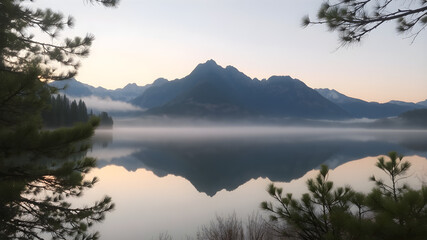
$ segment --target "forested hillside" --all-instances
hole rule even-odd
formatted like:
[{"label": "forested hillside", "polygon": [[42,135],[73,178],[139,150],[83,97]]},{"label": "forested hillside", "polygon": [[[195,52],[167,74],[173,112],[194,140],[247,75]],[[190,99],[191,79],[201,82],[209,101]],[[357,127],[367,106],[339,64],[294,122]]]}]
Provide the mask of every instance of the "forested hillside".
[{"label": "forested hillside", "polygon": [[[95,116],[92,112],[92,110],[89,114],[86,105],[82,100],[77,101],[75,100],[69,101],[71,100],[64,95],[59,94],[55,96],[51,96],[49,105],[50,107],[46,110],[42,112],[43,121],[44,127],[54,128],[58,127],[71,126],[75,123],[80,122],[87,122],[91,116]],[[113,121],[111,117],[106,112],[102,112],[97,115],[100,119],[100,126],[110,127],[113,125]]]},{"label": "forested hillside", "polygon": [[89,117],[85,103],[81,100],[77,101],[75,100],[71,101],[64,95],[58,95],[54,96],[51,96],[50,103],[50,108],[44,111],[42,114],[44,125],[47,127],[53,127],[70,126],[77,122],[84,122],[88,121]]}]

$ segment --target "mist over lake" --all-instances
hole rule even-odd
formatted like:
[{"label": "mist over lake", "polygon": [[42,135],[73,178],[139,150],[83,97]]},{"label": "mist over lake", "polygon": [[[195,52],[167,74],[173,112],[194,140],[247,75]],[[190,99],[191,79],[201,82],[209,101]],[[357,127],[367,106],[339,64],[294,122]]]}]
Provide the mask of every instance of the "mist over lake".
[{"label": "mist over lake", "polygon": [[58,1],[35,0],[0,0],[0,240],[80,239],[125,240],[239,240],[424,239],[427,235],[427,38],[427,1],[369,0],[293,1],[132,1],[110,0]]},{"label": "mist over lake", "polygon": [[[305,182],[308,177],[313,177],[321,164],[326,164],[332,169],[331,178],[339,185],[350,184],[360,191],[368,191],[373,185],[368,180],[369,176],[382,173],[374,167],[377,157],[392,151],[397,151],[413,164],[409,181],[416,186],[427,180],[427,131],[419,130],[396,130],[348,128],[262,126],[248,125],[203,124],[166,126],[145,126],[133,121],[126,120],[117,122],[112,130],[97,130],[93,140],[93,149],[87,154],[98,158],[98,167],[92,174],[101,178],[98,186],[86,193],[84,199],[88,199],[101,193],[113,196],[118,207],[99,228],[105,239],[114,239],[118,237],[112,229],[119,228],[125,232],[124,239],[157,239],[160,233],[167,233],[175,239],[186,239],[186,236],[194,236],[201,224],[209,224],[216,215],[227,216],[234,212],[244,220],[252,213],[260,210],[259,203],[270,198],[265,190],[268,184],[272,181],[284,186],[286,191],[301,194],[306,190]],[[136,219],[131,222],[123,219]]]}]

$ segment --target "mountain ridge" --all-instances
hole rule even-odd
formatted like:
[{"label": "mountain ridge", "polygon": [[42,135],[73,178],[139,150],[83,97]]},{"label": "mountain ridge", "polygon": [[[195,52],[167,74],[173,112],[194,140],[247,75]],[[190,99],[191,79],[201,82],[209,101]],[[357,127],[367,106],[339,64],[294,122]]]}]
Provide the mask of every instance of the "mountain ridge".
[{"label": "mountain ridge", "polygon": [[278,117],[327,118],[333,119],[350,117],[346,112],[328,100],[299,80],[286,76],[273,76],[266,80],[251,79],[243,73],[230,66],[224,68],[218,65],[212,59],[205,63],[197,65],[195,69],[186,77],[168,82],[160,86],[147,89],[143,94],[133,100],[131,104],[148,109],[144,114],[199,117],[230,117],[255,116]]},{"label": "mountain ridge", "polygon": [[372,102],[368,102],[363,100],[349,97],[333,89],[324,88],[314,89],[321,94],[321,95],[342,108],[352,115],[357,118],[384,118],[398,116],[398,115],[411,110],[425,107],[420,104],[416,103],[411,103],[400,101],[391,101],[384,103]]},{"label": "mountain ridge", "polygon": [[101,86],[97,87],[92,86],[78,81],[74,78],[65,80],[53,82],[49,84],[59,89],[61,93],[74,97],[85,97],[93,95],[102,98],[110,98],[113,100],[128,102],[137,96],[142,93],[148,88],[155,85],[159,85],[163,84],[167,80],[163,78],[156,79],[153,83],[140,86],[135,83],[129,83],[122,88],[117,88],[113,90],[107,89]]},{"label": "mountain ridge", "polygon": [[312,89],[303,82],[288,76],[272,76],[267,79],[260,80],[256,78],[252,79],[232,66],[222,67],[213,60],[209,60],[204,63],[198,64],[186,77],[169,81],[163,78],[158,78],[150,84],[139,86],[135,83],[130,83],[123,87],[112,90],[93,86],[79,82],[75,79],[51,83],[51,85],[60,88],[67,84],[70,86],[61,92],[71,96],[80,97],[93,95],[103,98],[127,102],[148,110],[143,114],[198,117],[244,117],[248,116],[257,117],[288,117],[322,119],[357,118],[384,118],[397,116],[406,111],[427,107],[427,100],[413,103],[394,100],[386,103],[370,102],[347,96],[333,89],[324,88]]}]

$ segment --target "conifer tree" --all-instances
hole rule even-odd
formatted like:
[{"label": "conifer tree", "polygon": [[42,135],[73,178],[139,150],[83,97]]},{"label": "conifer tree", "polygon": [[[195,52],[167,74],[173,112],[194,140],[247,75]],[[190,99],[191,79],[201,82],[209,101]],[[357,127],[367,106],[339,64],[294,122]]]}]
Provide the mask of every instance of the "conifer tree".
[{"label": "conifer tree", "polygon": [[108,127],[108,128],[112,127],[113,123],[113,119],[108,115],[109,114],[105,112],[101,112],[99,115],[100,121],[100,126],[103,127]]},{"label": "conifer tree", "polygon": [[[74,25],[74,19],[70,17],[65,18],[63,14],[49,9],[34,9],[25,5],[33,0],[1,0],[0,3],[0,37],[0,54],[2,58],[0,61],[0,71],[13,72],[25,72],[29,65],[36,65],[40,70],[39,79],[64,79],[69,78],[75,75],[79,66],[78,58],[88,56],[90,47],[94,39],[94,35],[88,34],[83,37],[66,38],[62,40],[58,38],[59,34],[63,29]],[[47,42],[38,41],[33,33],[33,29],[39,30],[55,41]],[[105,6],[112,7],[117,5],[118,0],[88,0],[89,2],[102,4]]]},{"label": "conifer tree", "polygon": [[427,186],[423,185],[419,190],[412,189],[409,185],[399,183],[407,177],[406,173],[412,165],[408,162],[402,161],[403,157],[395,152],[390,152],[388,156],[390,160],[386,161],[383,157],[379,158],[376,166],[385,172],[389,179],[385,180],[372,176],[371,181],[375,182],[376,186],[366,197],[366,204],[374,214],[374,228],[373,235],[380,239],[423,239],[427,234]]},{"label": "conifer tree", "polygon": [[[69,99],[65,96],[57,95],[56,97],[52,96],[50,100],[49,108],[44,110],[42,113],[43,123],[44,126],[50,128],[69,126],[79,122],[86,122],[89,120],[89,116],[87,112],[87,108],[84,102],[80,99],[78,103],[74,101],[70,104]],[[102,118],[101,123],[102,125]]]},{"label": "conifer tree", "polygon": [[427,0],[405,1],[407,0],[326,0],[320,7],[317,14],[317,19],[311,20],[308,16],[303,19],[303,25],[306,26],[312,24],[326,24],[330,31],[335,31],[339,33],[340,40],[344,44],[361,41],[368,33],[376,29],[383,24],[392,21],[396,21],[398,32],[408,34],[415,39],[421,31],[425,29],[427,25]]},{"label": "conifer tree", "polygon": [[[66,27],[73,24],[73,18],[65,19],[63,15],[48,9],[31,9],[31,0],[0,0],[0,206],[0,239],[44,239],[48,234],[54,239],[96,239],[100,235],[87,231],[94,223],[103,219],[105,214],[114,207],[109,197],[105,197],[89,206],[77,208],[68,203],[67,198],[71,196],[80,196],[84,190],[93,186],[97,179],[85,179],[85,174],[96,164],[94,159],[85,157],[85,153],[89,146],[84,142],[93,134],[94,128],[100,123],[97,118],[70,128],[63,128],[51,131],[42,129],[41,111],[46,108],[51,94],[57,90],[47,85],[47,81],[70,77],[75,74],[79,65],[77,58],[87,56],[94,36],[89,35],[82,38],[65,39],[59,44],[58,33]],[[48,43],[39,41],[31,33],[38,30],[52,38]],[[102,4],[106,6],[116,6],[117,0],[91,0],[90,2]],[[61,102],[59,95],[55,104],[51,107],[58,107]]]},{"label": "conifer tree", "polygon": [[78,120],[80,122],[85,122],[89,119],[88,118],[87,108],[84,102],[80,99],[78,105],[78,117],[79,115]]},{"label": "conifer tree", "polygon": [[70,114],[68,115],[70,122],[76,122],[78,121],[77,117],[78,119],[78,108],[76,100],[74,100],[71,102],[70,109]]},{"label": "conifer tree", "polygon": [[295,198],[289,193],[284,196],[282,194],[283,190],[274,186],[274,184],[270,184],[268,188],[268,192],[280,205],[275,208],[271,202],[263,202],[261,205],[262,209],[272,212],[271,220],[276,221],[283,220],[287,223],[286,228],[280,229],[283,235],[288,237],[307,240],[324,239],[345,239],[346,234],[342,226],[336,220],[339,215],[349,212],[350,208],[350,200],[355,194],[350,187],[338,188],[333,191],[333,182],[328,181],[329,168],[325,165],[322,165],[320,172],[315,179],[310,179],[307,181],[308,193],[303,194],[300,200]]},{"label": "conifer tree", "polygon": [[302,195],[301,199],[296,199],[289,193],[283,196],[283,190],[271,184],[268,188],[268,192],[274,199],[277,205],[270,202],[261,202],[261,208],[271,213],[271,220],[283,222],[280,232],[285,236],[297,239],[316,239],[320,240],[329,239],[424,239],[427,234],[427,189],[425,185],[416,190],[404,185],[400,185],[400,181],[406,177],[405,173],[410,167],[410,163],[402,161],[403,157],[392,151],[388,156],[390,160],[386,161],[383,157],[378,159],[377,166],[386,173],[389,178],[387,184],[384,180],[370,177],[377,185],[367,194],[356,192],[349,187],[333,189],[333,183],[327,180],[329,170],[326,166],[322,166],[320,172],[315,179],[308,179],[307,184],[309,192]]}]

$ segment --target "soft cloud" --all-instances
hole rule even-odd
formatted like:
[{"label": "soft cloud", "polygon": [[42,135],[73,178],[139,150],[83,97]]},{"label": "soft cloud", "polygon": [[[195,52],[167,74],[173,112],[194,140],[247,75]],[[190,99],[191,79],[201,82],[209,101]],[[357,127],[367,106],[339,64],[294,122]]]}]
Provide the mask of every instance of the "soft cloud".
[{"label": "soft cloud", "polygon": [[95,96],[91,95],[93,96],[83,97],[81,98],[85,103],[88,109],[92,109],[94,111],[119,112],[138,111],[142,111],[144,110],[140,108],[129,103],[121,101],[115,101],[108,97],[106,98],[102,98]]}]

